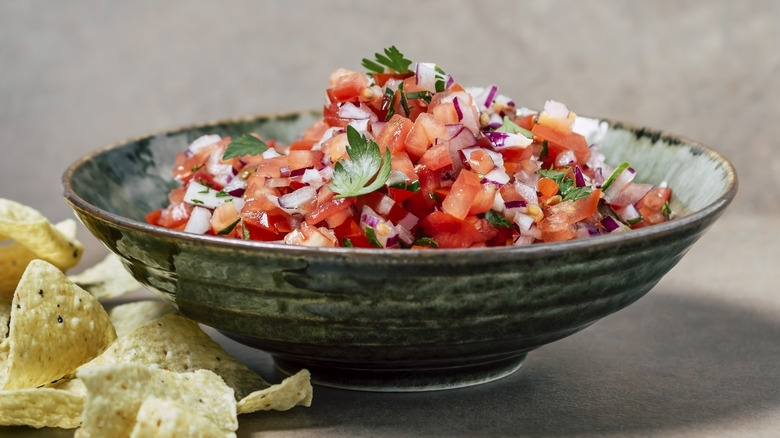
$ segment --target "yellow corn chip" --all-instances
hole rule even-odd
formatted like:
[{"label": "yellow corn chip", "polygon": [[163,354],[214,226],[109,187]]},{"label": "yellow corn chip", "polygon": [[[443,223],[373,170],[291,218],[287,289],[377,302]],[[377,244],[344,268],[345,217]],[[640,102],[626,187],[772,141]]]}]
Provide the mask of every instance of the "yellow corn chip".
[{"label": "yellow corn chip", "polygon": [[156,319],[170,313],[175,313],[176,309],[170,304],[166,302],[158,300],[143,300],[117,305],[109,311],[109,316],[118,336],[116,337],[122,337],[131,332],[138,327],[154,319]]},{"label": "yellow corn chip", "polygon": [[80,273],[68,276],[69,279],[99,299],[118,297],[142,288],[143,286],[137,281],[132,276],[124,267],[119,257],[110,252],[102,261]]},{"label": "yellow corn chip", "polygon": [[237,405],[237,410],[239,414],[249,413],[258,411],[273,410],[281,411],[288,410],[296,406],[302,406],[309,407],[311,404],[313,392],[310,380],[310,374],[308,370],[304,369],[285,379],[280,383],[265,389],[253,392],[240,400]]},{"label": "yellow corn chip", "polygon": [[27,267],[16,289],[11,308],[9,333],[0,350],[7,349],[6,369],[0,371],[0,389],[34,388],[56,380],[75,371],[78,367],[101,353],[116,337],[108,315],[98,301],[87,292],[70,282],[58,268],[42,260],[33,260]]},{"label": "yellow corn chip", "polygon": [[144,324],[117,340],[102,354],[81,368],[88,369],[111,364],[133,362],[147,365],[155,365],[162,369],[178,372],[184,372],[202,369],[210,370],[221,376],[224,380],[235,392],[237,401],[255,390],[267,388],[271,385],[260,376],[226,351],[205,333],[195,321],[176,314],[168,314]]},{"label": "yellow corn chip", "polygon": [[[64,271],[76,265],[80,260],[83,249],[81,243],[76,240],[76,222],[71,218],[54,225],[36,211],[17,203],[0,198],[0,299],[5,299],[9,301],[21,276],[29,262],[35,259],[40,259],[48,261]],[[24,212],[20,215],[31,220],[29,222],[11,213],[17,211]]]},{"label": "yellow corn chip", "polygon": [[199,416],[198,413],[170,399],[166,399],[150,396],[145,399],[138,411],[134,427],[130,434],[130,438],[172,438],[184,436],[194,438],[233,437],[235,433],[224,433],[215,423],[204,417]]},{"label": "yellow corn chip", "polygon": [[48,387],[42,388],[30,388],[10,390],[0,390],[0,425],[6,426],[25,425],[37,428],[48,427],[54,427],[70,429],[78,427],[81,422],[81,417],[86,395],[77,391]]},{"label": "yellow corn chip", "polygon": [[11,304],[10,300],[6,301],[5,299],[0,298],[0,342],[7,337],[10,319],[11,309]]},{"label": "yellow corn chip", "polygon": [[233,436],[238,427],[235,398],[232,390],[219,376],[208,370],[180,373],[159,369],[136,363],[124,363],[77,371],[77,377],[83,381],[87,389],[87,396],[82,416],[82,425],[76,432],[76,437],[113,437],[128,436],[135,427],[136,419],[144,401],[149,397],[172,400],[180,406],[185,406],[196,417],[201,417],[215,424],[224,436]]}]

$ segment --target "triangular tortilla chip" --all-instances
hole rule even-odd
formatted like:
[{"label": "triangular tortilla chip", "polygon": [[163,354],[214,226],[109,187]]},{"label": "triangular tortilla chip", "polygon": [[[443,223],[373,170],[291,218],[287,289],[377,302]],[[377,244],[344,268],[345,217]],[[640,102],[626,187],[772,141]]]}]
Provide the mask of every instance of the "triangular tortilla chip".
[{"label": "triangular tortilla chip", "polygon": [[81,368],[88,369],[111,364],[132,362],[148,365],[155,365],[162,369],[180,372],[193,371],[199,369],[208,369],[219,375],[235,391],[237,400],[254,391],[272,386],[260,376],[226,351],[205,333],[195,321],[176,314],[168,314],[139,326],[131,332],[118,339],[102,354]]},{"label": "triangular tortilla chip", "polygon": [[173,400],[150,396],[145,399],[138,411],[134,427],[130,434],[130,438],[174,438],[179,437],[200,438],[231,437],[236,434],[221,430],[214,422],[207,418],[200,416],[197,412]]},{"label": "triangular tortilla chip", "polygon": [[7,358],[4,372],[0,371],[0,388],[5,389],[33,388],[60,379],[99,354],[117,338],[107,313],[94,297],[68,280],[58,268],[42,260],[33,260],[26,269],[16,289],[11,308],[9,334],[2,344],[7,344]]},{"label": "triangular tortilla chip", "polygon": [[76,223],[72,218],[53,225],[37,211],[12,201],[0,199],[0,298],[10,301],[17,284],[29,262],[35,259],[40,259],[48,261],[64,271],[76,265],[81,258],[83,246],[76,238]]},{"label": "triangular tortilla chip", "polygon": [[239,400],[237,408],[239,414],[244,414],[259,411],[275,410],[280,411],[288,410],[296,406],[302,406],[309,407],[312,401],[313,391],[310,381],[310,374],[308,370],[304,369],[285,379],[280,383],[265,389],[254,392]]},{"label": "triangular tortilla chip", "polygon": [[145,400],[150,397],[172,400],[180,406],[184,406],[197,417],[205,418],[214,423],[225,436],[233,436],[238,427],[235,398],[232,390],[219,376],[208,370],[180,373],[159,369],[136,363],[125,363],[102,366],[98,368],[79,370],[76,376],[83,381],[87,389],[87,400],[84,407],[81,427],[76,432],[76,437],[107,437],[128,436],[135,426],[137,416]]}]

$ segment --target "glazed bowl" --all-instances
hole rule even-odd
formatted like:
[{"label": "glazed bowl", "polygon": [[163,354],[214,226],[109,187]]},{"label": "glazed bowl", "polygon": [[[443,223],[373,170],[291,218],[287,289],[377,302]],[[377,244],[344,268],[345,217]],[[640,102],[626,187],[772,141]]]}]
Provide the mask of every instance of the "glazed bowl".
[{"label": "glazed bowl", "polygon": [[204,133],[237,136],[251,131],[286,143],[296,138],[318,115],[315,111],[213,122],[162,132],[110,145],[79,159],[65,171],[62,181],[63,195],[87,229],[119,257],[132,275],[151,290],[176,305],[182,314],[214,328],[243,343],[270,353],[281,371],[292,372],[308,367],[316,384],[361,390],[404,391],[443,389],[477,384],[501,378],[519,369],[528,352],[572,334],[638,300],[656,284],[723,212],[738,191],[734,167],[721,155],[699,143],[672,134],[601,119],[607,133],[598,146],[613,164],[628,160],[638,171],[637,182],[667,183],[673,188],[672,208],[678,216],[669,222],[636,230],[579,240],[514,247],[450,250],[411,250],[303,247],[191,234],[148,225],[144,215],[167,204],[167,192],[178,184],[171,176],[175,153]]}]

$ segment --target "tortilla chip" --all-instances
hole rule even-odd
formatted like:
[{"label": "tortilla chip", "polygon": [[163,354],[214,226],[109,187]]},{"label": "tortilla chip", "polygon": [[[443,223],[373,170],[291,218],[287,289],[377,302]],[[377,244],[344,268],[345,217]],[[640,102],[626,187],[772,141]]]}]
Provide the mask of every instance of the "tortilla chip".
[{"label": "tortilla chip", "polygon": [[238,403],[237,408],[238,414],[252,413],[250,412],[273,410],[281,411],[288,410],[296,406],[302,406],[309,407],[312,401],[313,391],[310,381],[310,374],[308,370],[304,369],[285,379],[280,383],[265,389],[254,392],[243,398]]},{"label": "tortilla chip", "polygon": [[[10,300],[16,286],[29,262],[35,259],[40,259],[48,261],[64,271],[76,265],[80,259],[84,248],[76,238],[76,221],[69,219],[53,225],[38,212],[20,204],[0,198],[0,299]],[[17,211],[22,213],[15,215]]]},{"label": "tortilla chip", "polygon": [[102,261],[78,274],[68,276],[69,279],[99,299],[118,297],[137,290],[144,287],[124,268],[119,257],[110,252]]},{"label": "tortilla chip", "polygon": [[119,305],[113,308],[109,312],[109,316],[116,331],[118,337],[123,337],[141,325],[170,313],[175,313],[176,309],[170,304],[166,302],[158,300],[143,300]]},{"label": "tortilla chip", "polygon": [[145,399],[138,411],[134,427],[130,434],[130,438],[170,438],[186,436],[192,438],[207,438],[225,436],[235,436],[235,433],[225,433],[213,422],[206,418],[198,416],[197,413],[170,399],[166,399],[150,396]]},{"label": "tortilla chip", "polygon": [[0,390],[0,425],[7,426],[19,426],[24,425],[36,428],[49,427],[54,427],[70,429],[78,427],[81,422],[81,417],[85,399],[85,394],[65,389],[46,387],[44,388],[30,388],[10,390]]},{"label": "tortilla chip", "polygon": [[150,367],[136,363],[124,363],[77,371],[77,377],[83,381],[87,389],[87,397],[82,416],[82,426],[76,432],[76,437],[109,437],[128,436],[135,427],[136,419],[144,401],[149,397],[172,400],[180,406],[184,406],[196,417],[200,417],[214,423],[224,436],[233,436],[238,427],[235,398],[232,390],[219,376],[208,370],[198,370],[193,372],[179,373]]},{"label": "tortilla chip", "polygon": [[11,300],[7,301],[3,299],[0,299],[0,342],[6,338],[8,334],[9,325],[10,321],[11,307]]},{"label": "tortilla chip", "polygon": [[117,338],[107,313],[96,299],[87,292],[70,282],[58,268],[42,260],[33,260],[26,269],[15,292],[12,304],[8,336],[3,342],[7,350],[6,369],[0,372],[0,389],[12,389],[33,388],[56,380],[74,371],[81,365],[98,355]]},{"label": "tortilla chip", "polygon": [[148,365],[155,365],[162,369],[178,372],[184,372],[202,369],[210,370],[221,376],[224,380],[235,392],[237,401],[255,390],[268,388],[272,386],[260,376],[226,351],[205,333],[195,321],[176,314],[168,314],[144,324],[117,340],[102,354],[81,368],[86,369],[95,368],[110,364],[133,362]]}]

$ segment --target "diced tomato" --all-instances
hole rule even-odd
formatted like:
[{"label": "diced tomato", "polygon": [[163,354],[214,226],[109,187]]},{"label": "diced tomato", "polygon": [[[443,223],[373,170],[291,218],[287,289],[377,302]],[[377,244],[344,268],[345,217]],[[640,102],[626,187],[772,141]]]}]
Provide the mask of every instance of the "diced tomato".
[{"label": "diced tomato", "polygon": [[219,206],[213,210],[210,222],[212,230],[215,234],[226,235],[232,232],[236,223],[240,219],[239,214],[232,202],[228,202]]},{"label": "diced tomato", "polygon": [[397,73],[372,73],[372,78],[373,76],[374,81],[378,86],[383,87],[388,80],[393,79],[403,80],[411,76],[411,73],[405,73],[401,74]]},{"label": "diced tomato", "polygon": [[290,150],[288,153],[288,165],[291,171],[294,170],[310,168],[320,168],[321,166],[324,155],[323,151],[319,150]]},{"label": "diced tomato", "polygon": [[657,187],[652,189],[641,199],[637,205],[637,209],[642,217],[644,222],[650,225],[661,223],[668,220],[667,216],[663,212],[665,204],[669,201],[672,192],[670,188],[666,187]]},{"label": "diced tomato", "polygon": [[539,179],[537,184],[537,188],[540,193],[540,199],[545,200],[557,194],[559,190],[559,185],[552,179],[547,177],[543,177]]},{"label": "diced tomato", "polygon": [[[554,205],[544,207],[544,217],[537,225],[542,232],[542,240],[546,241],[565,240],[575,237],[576,233],[573,228],[574,224],[591,216],[596,212],[601,194],[601,189],[595,189],[587,197],[576,200],[572,200],[560,202]],[[566,239],[562,239],[567,236],[571,236]],[[573,234],[569,233],[570,230]]]},{"label": "diced tomato", "polygon": [[536,115],[534,113],[516,117],[515,116],[514,123],[521,127],[530,131],[533,127],[535,123],[535,119]]},{"label": "diced tomato", "polygon": [[[585,164],[590,156],[590,151],[586,139],[581,135],[575,132],[567,133],[562,133],[545,125],[537,124],[532,127],[532,133],[536,136],[549,142],[553,148],[555,146],[572,151],[576,157],[577,163],[581,165]],[[548,150],[548,152],[552,157],[553,161],[559,151]]]},{"label": "diced tomato", "polygon": [[438,144],[434,145],[423,154],[419,161],[419,163],[433,170],[441,169],[452,165],[452,160],[449,154],[449,142],[445,140],[441,140]]},{"label": "diced tomato", "polygon": [[466,248],[476,244],[487,242],[497,234],[497,230],[486,220],[471,216],[465,219],[460,219],[453,216],[442,211],[434,211],[420,221],[420,225],[428,236],[435,240],[440,248]]},{"label": "diced tomato", "polygon": [[388,194],[396,203],[400,204],[415,195],[415,192],[408,190],[400,188],[396,188],[388,187]]},{"label": "diced tomato", "polygon": [[481,190],[480,177],[475,173],[465,169],[460,172],[449,193],[442,203],[442,207],[443,211],[459,219],[464,219],[468,214],[474,200]]},{"label": "diced tomato", "polygon": [[354,247],[363,248],[369,248],[373,247],[365,235],[364,231],[360,227],[358,223],[354,218],[350,217],[334,229],[334,232],[340,243],[343,245],[345,239],[349,240]]},{"label": "diced tomato", "polygon": [[390,149],[391,153],[395,153],[404,151],[405,147],[404,143],[409,132],[413,125],[411,120],[399,114],[394,114],[382,129],[375,139],[376,143],[380,146],[380,150],[384,152],[386,147]]},{"label": "diced tomato", "polygon": [[363,89],[369,85],[368,79],[364,74],[344,69],[339,69],[331,75],[330,81],[331,87],[326,90],[328,96],[331,103],[338,103],[358,100]]},{"label": "diced tomato", "polygon": [[289,219],[289,215],[278,209],[274,211],[268,211],[247,209],[245,205],[241,212],[241,217],[244,228],[248,231],[251,240],[260,240],[265,241],[280,240],[293,229]]},{"label": "diced tomato", "polygon": [[323,203],[319,203],[313,211],[306,216],[306,222],[311,225],[316,225],[322,221],[327,219],[335,214],[345,210],[349,210],[352,205],[354,205],[354,198],[334,198],[329,201]]},{"label": "diced tomato", "polygon": [[480,184],[480,189],[472,202],[472,203],[467,214],[471,216],[484,213],[492,209],[496,193],[498,189],[496,185],[489,183],[484,184]]},{"label": "diced tomato", "polygon": [[466,163],[472,171],[482,175],[486,174],[495,168],[495,164],[493,160],[489,154],[484,150],[484,149],[480,149],[471,153]]},{"label": "diced tomato", "polygon": [[414,164],[409,156],[406,152],[399,152],[393,154],[391,162],[391,166],[393,170],[397,170],[404,173],[408,178],[410,182],[416,181],[418,178],[414,168]]}]

